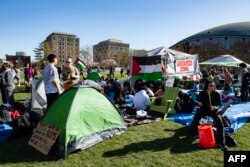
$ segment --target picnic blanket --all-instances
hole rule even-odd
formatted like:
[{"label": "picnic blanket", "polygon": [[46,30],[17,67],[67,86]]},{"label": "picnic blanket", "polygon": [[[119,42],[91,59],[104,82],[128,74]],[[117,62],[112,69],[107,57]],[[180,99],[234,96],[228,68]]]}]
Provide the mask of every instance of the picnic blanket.
[{"label": "picnic blanket", "polygon": [[[246,102],[248,103],[241,103],[232,105],[231,107],[227,109],[223,116],[227,116],[231,122],[231,127],[227,128],[224,130],[230,133],[233,133],[243,126],[249,119],[250,117],[250,102]],[[195,111],[191,113],[171,114],[173,115],[169,114],[168,120],[185,125],[190,125],[193,119],[194,115],[196,111]]]}]

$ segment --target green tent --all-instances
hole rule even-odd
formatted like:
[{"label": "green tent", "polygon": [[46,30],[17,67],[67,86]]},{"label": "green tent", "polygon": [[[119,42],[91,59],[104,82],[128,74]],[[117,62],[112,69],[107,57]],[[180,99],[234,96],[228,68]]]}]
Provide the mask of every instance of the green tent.
[{"label": "green tent", "polygon": [[87,79],[95,81],[98,81],[99,79],[102,75],[100,73],[96,72],[92,72],[87,75]]},{"label": "green tent", "polygon": [[116,107],[102,94],[93,88],[84,86],[80,86],[76,87],[73,87],[69,89],[61,95],[59,97],[48,110],[41,121],[60,129],[60,132],[58,141],[56,144],[56,152],[61,155],[64,156],[76,150],[82,150],[92,146],[102,141],[124,132],[127,128]]},{"label": "green tent", "polygon": [[83,70],[87,67],[80,61],[77,61],[75,64],[76,67],[81,70]]}]

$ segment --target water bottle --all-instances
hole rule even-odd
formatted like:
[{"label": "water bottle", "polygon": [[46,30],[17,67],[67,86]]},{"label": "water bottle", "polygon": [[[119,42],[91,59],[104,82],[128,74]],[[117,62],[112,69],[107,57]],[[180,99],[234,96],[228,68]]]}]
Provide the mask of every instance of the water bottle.
[{"label": "water bottle", "polygon": [[201,118],[199,122],[201,125],[206,124],[208,123],[206,122],[208,122],[206,118]]},{"label": "water bottle", "polygon": [[206,120],[207,118],[207,124],[209,124],[213,125],[213,118],[208,116],[207,116]]}]

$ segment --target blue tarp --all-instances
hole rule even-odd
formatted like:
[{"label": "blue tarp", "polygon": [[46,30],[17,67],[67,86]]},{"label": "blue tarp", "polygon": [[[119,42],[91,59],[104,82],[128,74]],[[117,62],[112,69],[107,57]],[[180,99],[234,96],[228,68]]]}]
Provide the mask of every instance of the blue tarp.
[{"label": "blue tarp", "polygon": [[[248,103],[241,103],[232,105],[230,108],[228,108],[224,114],[226,116],[230,119],[231,123],[231,127],[225,129],[226,131],[232,133],[236,131],[240,128],[247,122],[250,117],[250,102],[246,102]],[[195,112],[191,113],[183,113],[179,114],[169,115],[169,120],[175,122],[185,125],[190,125],[193,119]]]}]

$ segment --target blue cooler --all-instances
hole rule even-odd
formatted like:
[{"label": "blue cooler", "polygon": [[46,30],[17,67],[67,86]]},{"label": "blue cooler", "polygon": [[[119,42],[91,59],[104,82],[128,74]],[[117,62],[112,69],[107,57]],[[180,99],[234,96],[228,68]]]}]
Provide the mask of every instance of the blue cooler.
[{"label": "blue cooler", "polygon": [[12,134],[13,128],[11,127],[7,124],[0,124],[0,143],[5,142],[10,138]]}]

